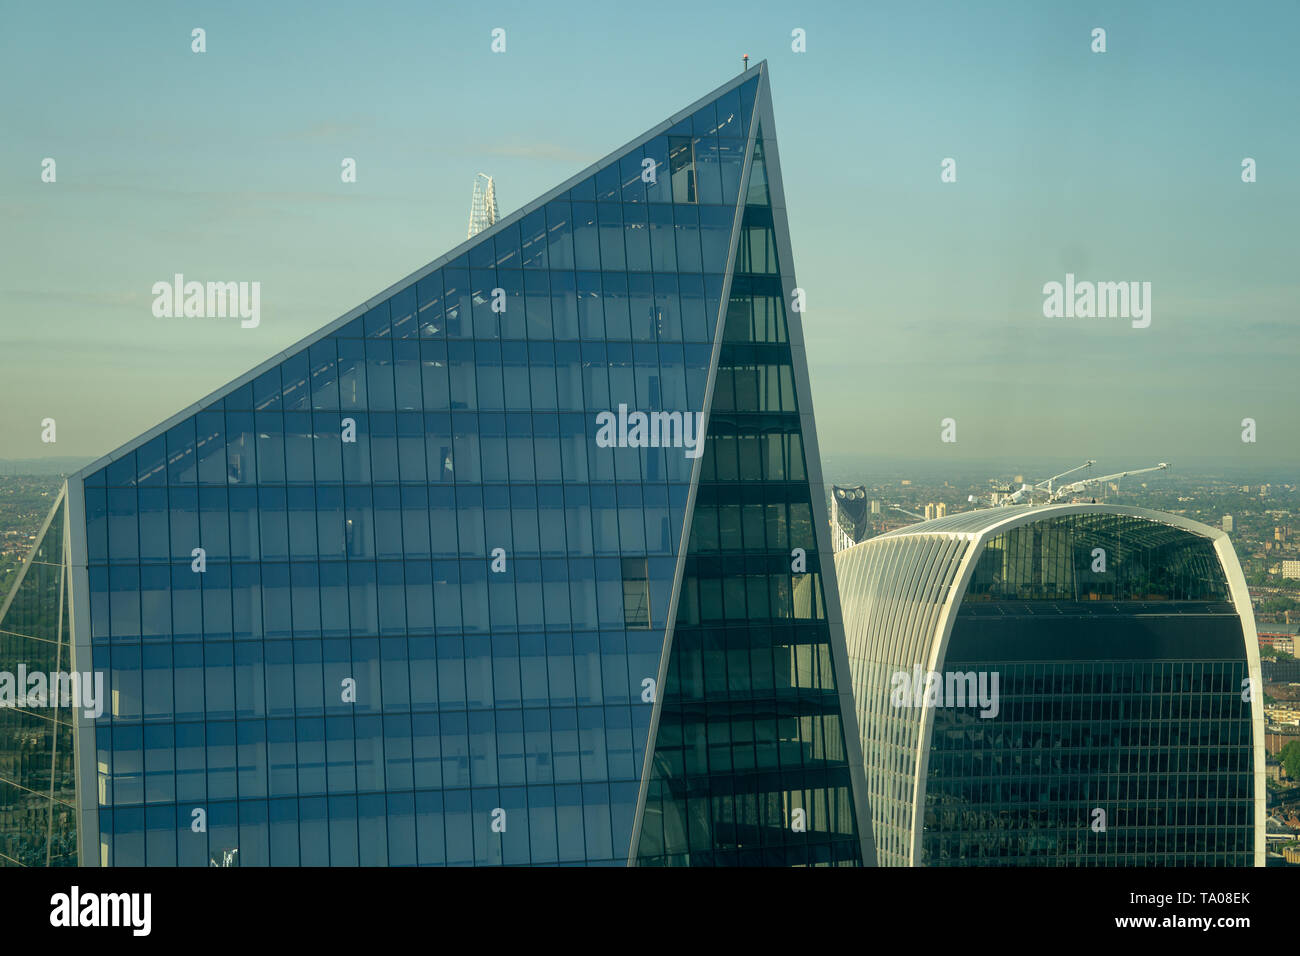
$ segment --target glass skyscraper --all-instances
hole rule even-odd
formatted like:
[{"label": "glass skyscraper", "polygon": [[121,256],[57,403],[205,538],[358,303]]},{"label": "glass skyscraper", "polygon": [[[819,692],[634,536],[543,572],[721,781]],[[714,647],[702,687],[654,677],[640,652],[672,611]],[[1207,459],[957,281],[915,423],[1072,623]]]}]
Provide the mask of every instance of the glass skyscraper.
[{"label": "glass skyscraper", "polygon": [[0,863],[110,865],[858,865],[874,861],[813,420],[766,67],[761,63],[547,194],[262,365],[68,479],[33,555],[0,613],[0,672],[78,673],[87,690],[103,675],[102,714],[53,690],[0,710]]},{"label": "glass skyscraper", "polygon": [[1257,639],[1247,585],[1226,533],[1178,516],[1117,505],[1055,505],[984,509],[919,523],[849,547],[834,558],[843,587],[845,624],[879,863],[892,866],[1263,866],[1265,802],[1262,694]]}]

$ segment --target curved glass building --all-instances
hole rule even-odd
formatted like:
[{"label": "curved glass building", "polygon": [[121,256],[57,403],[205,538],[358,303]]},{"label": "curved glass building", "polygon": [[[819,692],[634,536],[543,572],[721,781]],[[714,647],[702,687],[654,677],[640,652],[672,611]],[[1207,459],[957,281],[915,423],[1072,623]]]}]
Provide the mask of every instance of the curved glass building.
[{"label": "curved glass building", "polygon": [[77,673],[103,683],[95,706],[74,706],[67,694],[28,694],[0,709],[0,865],[862,865],[872,854],[805,359],[767,69],[760,63],[318,331],[70,477],[11,596],[0,606],[0,674]]},{"label": "curved glass building", "polygon": [[919,523],[858,544],[835,555],[879,863],[896,866],[1263,866],[1265,801],[1262,702],[1257,638],[1246,583],[1226,533],[1177,516],[1129,507],[1075,504],[978,510]]}]

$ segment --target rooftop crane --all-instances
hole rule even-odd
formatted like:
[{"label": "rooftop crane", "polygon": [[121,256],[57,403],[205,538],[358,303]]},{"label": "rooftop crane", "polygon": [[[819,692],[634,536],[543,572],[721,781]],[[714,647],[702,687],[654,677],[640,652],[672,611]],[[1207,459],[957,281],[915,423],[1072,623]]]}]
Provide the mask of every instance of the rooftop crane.
[{"label": "rooftop crane", "polygon": [[[996,488],[989,498],[989,505],[994,506],[1010,506],[1026,503],[1032,504],[1035,493],[1045,488],[1050,497],[1055,482],[1061,478],[1096,464],[1096,460],[1089,460],[1080,465],[1032,485],[1022,483],[1018,489],[1008,488],[1004,490]],[[976,495],[968,495],[968,502],[975,503],[979,500]],[[990,483],[997,487],[999,483],[997,479],[990,479]],[[998,494],[1003,494],[1004,498],[998,499]]]},{"label": "rooftop crane", "polygon": [[1163,470],[1167,470],[1170,466],[1166,461],[1155,466],[1085,479],[1061,486],[1051,495],[1050,501],[1057,501],[1063,498],[1080,492],[1090,485],[1099,484],[1129,476]]},{"label": "rooftop crane", "polygon": [[1020,488],[1003,498],[1000,504],[1004,506],[1016,505],[1028,500],[1031,504],[1034,493],[1045,488],[1050,496],[1053,492],[1054,482],[1058,479],[1090,467],[1095,464],[1096,460],[1089,460],[1081,465],[1031,485],[1027,484],[1021,484]]},{"label": "rooftop crane", "polygon": [[1066,476],[1080,470],[1088,468],[1097,463],[1095,460],[1089,460],[1081,465],[1062,473],[1053,476],[1043,481],[1036,483],[1034,489],[1042,489],[1045,485],[1049,496],[1054,491],[1054,482],[1058,479]]},{"label": "rooftop crane", "polygon": [[1027,484],[1022,484],[1020,488],[1005,497],[1000,503],[1002,505],[1015,505],[1021,503],[1027,497],[1031,498],[1034,488]]}]

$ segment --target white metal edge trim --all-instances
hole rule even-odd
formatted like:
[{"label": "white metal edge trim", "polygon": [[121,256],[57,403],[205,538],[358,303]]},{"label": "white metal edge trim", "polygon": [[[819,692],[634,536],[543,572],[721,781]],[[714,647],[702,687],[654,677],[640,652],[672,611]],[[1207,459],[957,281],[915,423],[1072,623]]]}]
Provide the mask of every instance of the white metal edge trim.
[{"label": "white metal edge trim", "polygon": [[[69,611],[71,658],[70,669],[80,672],[94,670],[89,614],[88,553],[83,481],[71,476],[65,486],[67,497],[67,522],[71,531],[69,541],[69,561],[71,592]],[[78,816],[77,845],[79,866],[100,867],[99,834],[99,806],[97,772],[95,720],[85,717],[83,709],[76,709],[74,725],[74,763]],[[87,838],[93,835],[95,839],[90,843]]]},{"label": "white metal edge trim", "polygon": [[1266,866],[1267,787],[1266,783],[1262,668],[1260,660],[1258,637],[1247,583],[1228,535],[1220,530],[1214,540],[1214,546],[1229,585],[1231,597],[1241,623],[1249,676],[1252,682],[1251,718],[1252,732],[1252,769],[1254,800],[1254,866],[1261,867]]}]

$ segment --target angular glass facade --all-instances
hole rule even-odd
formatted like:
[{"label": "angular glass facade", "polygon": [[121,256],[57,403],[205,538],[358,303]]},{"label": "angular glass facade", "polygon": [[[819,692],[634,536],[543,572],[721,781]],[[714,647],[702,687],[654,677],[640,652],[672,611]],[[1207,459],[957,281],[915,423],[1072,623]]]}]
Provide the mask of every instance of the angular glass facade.
[{"label": "angular glass facade", "polygon": [[[672,842],[651,853],[641,826],[649,751],[668,753],[677,719],[657,716],[697,690],[669,650],[701,642],[699,593],[742,591],[773,605],[765,615],[734,604],[706,630],[755,661],[753,673],[727,673],[714,728],[740,756],[691,780],[745,807],[693,862],[861,863],[868,842],[857,826],[862,789],[845,742],[829,645],[837,639],[827,621],[809,487],[818,465],[804,459],[793,375],[807,381],[801,353],[792,356],[775,244],[789,239],[757,119],[770,117],[765,66],[760,65],[297,346],[69,480],[74,656],[106,674],[106,707],[76,748],[82,862],[106,865],[616,865],[686,852]],[[692,510],[716,524],[722,503],[760,507],[761,535],[725,544],[735,566],[701,575]],[[808,824],[778,842],[752,808],[795,794]],[[790,548],[806,550],[806,570],[792,571]],[[790,843],[807,849],[739,856]]]},{"label": "angular glass facade", "polygon": [[[689,540],[638,848],[641,865],[738,865],[859,864],[863,862],[838,696],[811,500],[760,128],[747,194]],[[806,571],[791,573],[795,548],[805,552]]]},{"label": "angular glass facade", "polygon": [[[1248,688],[1261,677],[1251,607],[1239,566],[1224,533],[1174,516],[1128,508],[1071,505],[972,512],[918,524],[850,548],[835,557],[845,589],[845,616],[875,832],[882,864],[945,866],[1230,866],[1263,865],[1262,709]],[[915,682],[931,670],[940,676],[939,690],[918,689]]]}]

